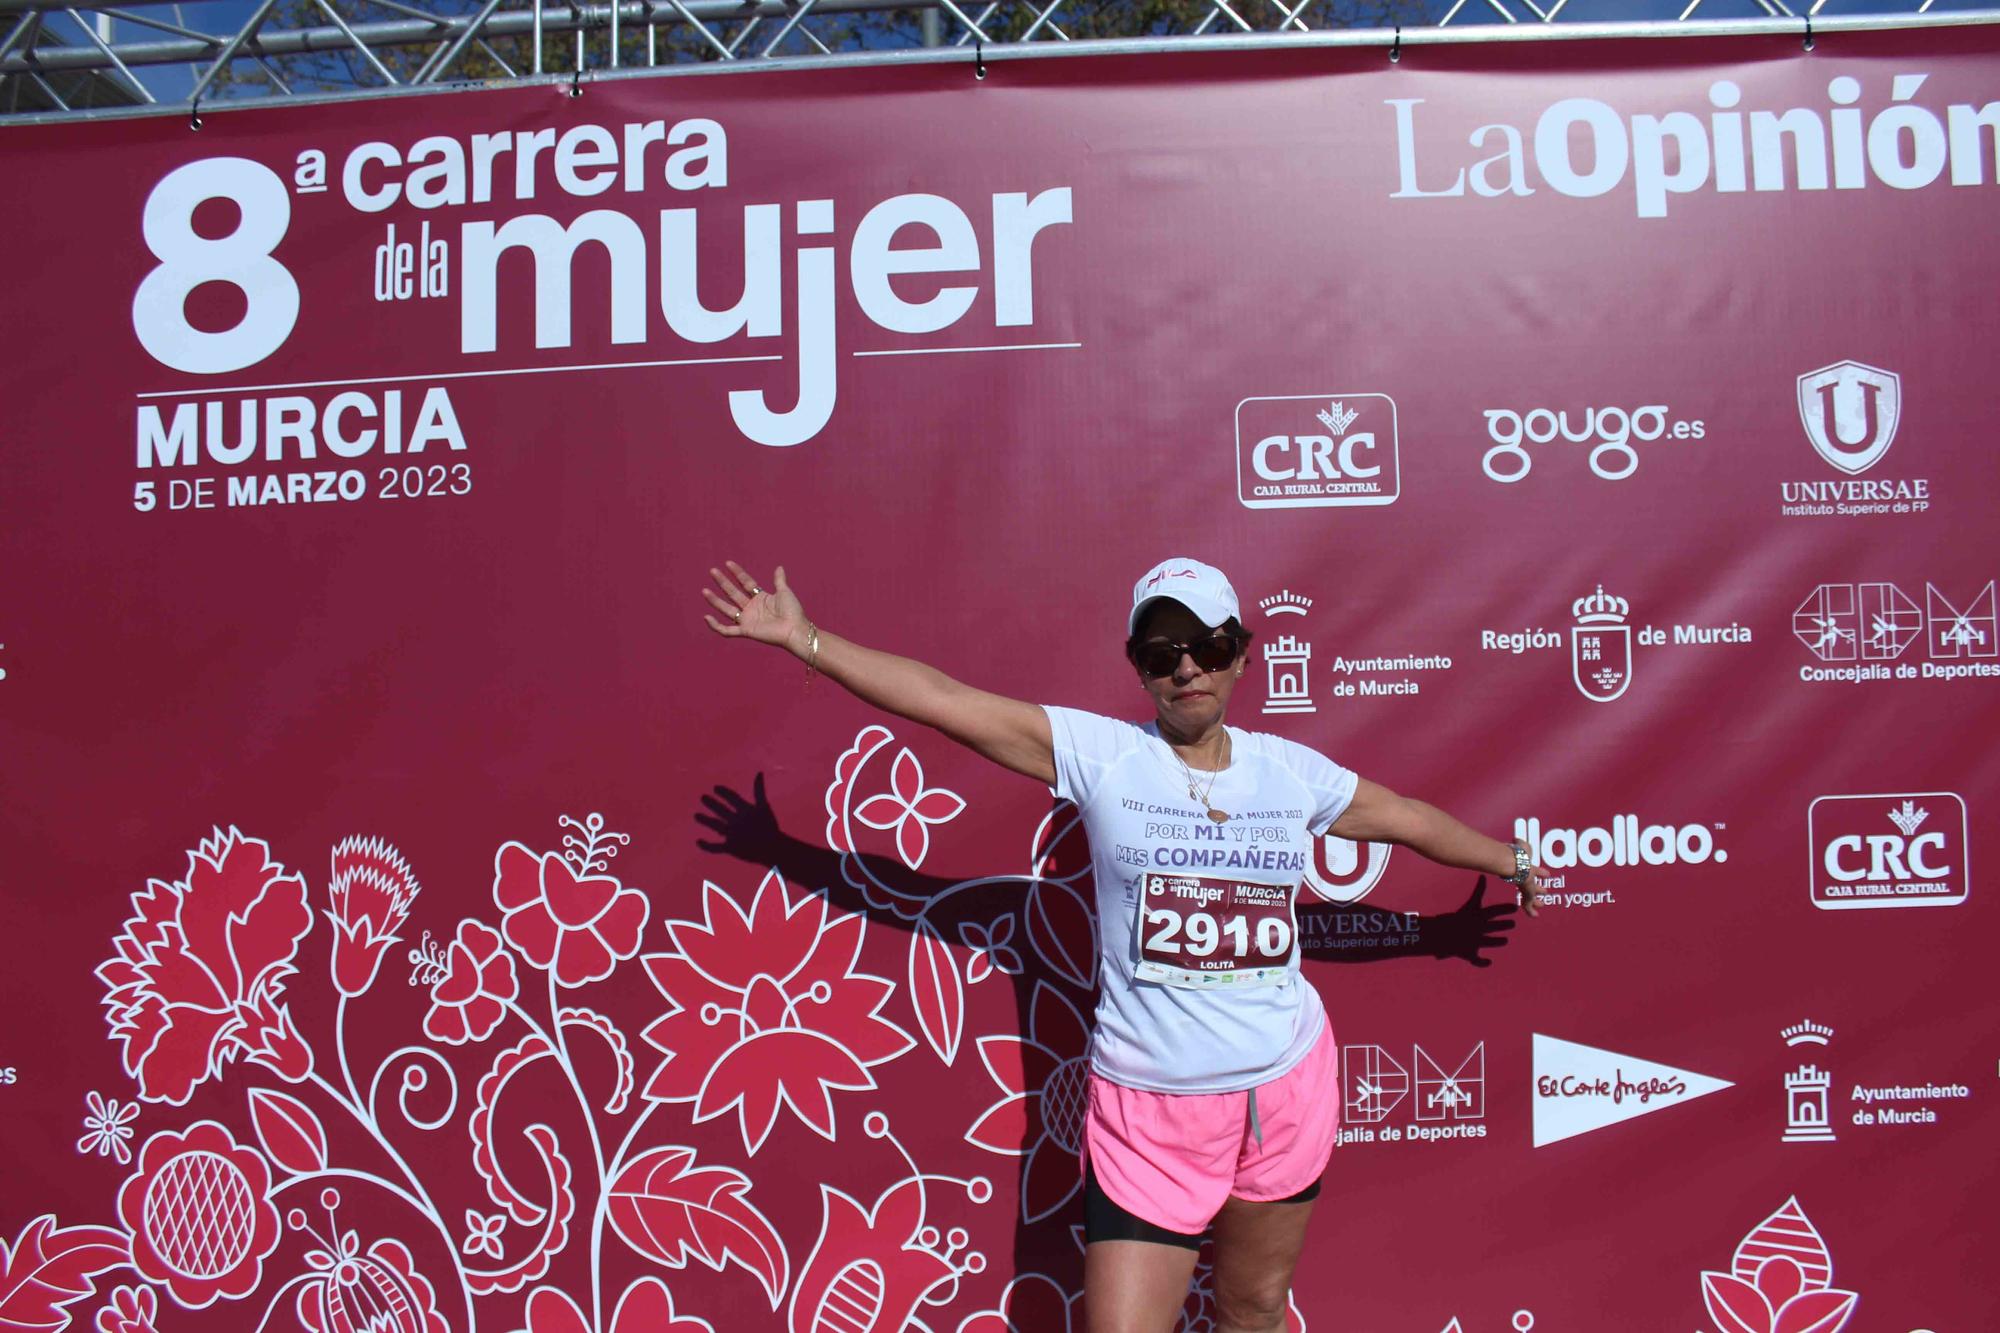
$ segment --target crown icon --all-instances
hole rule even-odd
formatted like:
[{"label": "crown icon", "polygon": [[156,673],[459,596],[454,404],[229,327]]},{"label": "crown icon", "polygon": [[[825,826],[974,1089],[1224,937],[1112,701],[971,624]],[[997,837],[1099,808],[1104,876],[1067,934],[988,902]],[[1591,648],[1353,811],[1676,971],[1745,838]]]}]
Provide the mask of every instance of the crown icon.
[{"label": "crown icon", "polygon": [[1348,409],[1341,401],[1335,401],[1330,404],[1330,408],[1321,410],[1316,414],[1318,419],[1330,429],[1335,436],[1343,435],[1359,414],[1357,409]]},{"label": "crown icon", "polygon": [[1624,599],[1607,595],[1599,583],[1593,596],[1576,600],[1572,605],[1573,616],[1579,624],[1623,624],[1629,611],[1629,603]]},{"label": "crown icon", "polygon": [[1825,1046],[1834,1033],[1832,1028],[1815,1023],[1808,1019],[1781,1030],[1780,1034],[1784,1039],[1788,1047],[1810,1044]]},{"label": "crown icon", "polygon": [[1892,809],[1887,816],[1906,837],[1912,834],[1928,819],[1928,810],[1915,808],[1913,801],[1905,799],[1899,809]]},{"label": "crown icon", "polygon": [[1290,614],[1303,616],[1312,604],[1312,599],[1292,592],[1287,588],[1278,593],[1261,599],[1257,605],[1268,615]]}]

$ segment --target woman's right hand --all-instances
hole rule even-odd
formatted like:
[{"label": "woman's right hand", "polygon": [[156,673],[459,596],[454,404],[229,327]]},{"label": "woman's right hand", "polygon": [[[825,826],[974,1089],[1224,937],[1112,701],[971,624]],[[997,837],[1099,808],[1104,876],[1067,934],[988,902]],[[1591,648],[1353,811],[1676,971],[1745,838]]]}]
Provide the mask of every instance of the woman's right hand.
[{"label": "woman's right hand", "polygon": [[703,596],[721,616],[706,613],[704,618],[713,631],[726,637],[744,637],[802,652],[811,630],[798,597],[790,590],[782,565],[775,569],[773,584],[769,589],[734,561],[725,561],[725,569],[711,568],[710,573],[716,587],[703,587]]}]

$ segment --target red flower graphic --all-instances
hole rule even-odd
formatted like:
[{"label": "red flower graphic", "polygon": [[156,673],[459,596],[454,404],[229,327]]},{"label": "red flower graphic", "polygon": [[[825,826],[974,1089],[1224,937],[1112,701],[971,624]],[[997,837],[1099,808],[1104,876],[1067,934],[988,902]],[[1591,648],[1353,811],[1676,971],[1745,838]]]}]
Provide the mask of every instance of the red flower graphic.
[{"label": "red flower graphic", "polygon": [[480,921],[468,919],[460,923],[455,940],[441,963],[432,962],[429,968],[432,1006],[425,1019],[424,1032],[433,1039],[456,1045],[486,1039],[505,1016],[506,1006],[519,995],[513,957],[507,952],[498,933]]},{"label": "red flower graphic", "polygon": [[650,910],[644,894],[601,872],[601,861],[579,855],[573,860],[555,853],[537,855],[519,842],[507,842],[496,853],[494,899],[505,914],[503,929],[507,941],[539,968],[553,968],[558,983],[571,988],[610,976],[617,962],[634,956]]},{"label": "red flower graphic", "polygon": [[1072,1333],[1085,1328],[1081,1294],[1066,1295],[1059,1284],[1047,1275],[1031,1272],[1014,1277],[1004,1288],[997,1309],[976,1313],[961,1324],[956,1333]]},{"label": "red flower graphic", "polygon": [[157,1295],[153,1288],[121,1286],[112,1291],[110,1301],[96,1313],[94,1322],[99,1333],[156,1333],[154,1322],[157,1316]]},{"label": "red flower graphic", "polygon": [[703,1122],[736,1107],[747,1151],[760,1149],[784,1105],[824,1138],[834,1138],[833,1090],[869,1090],[877,1085],[869,1069],[911,1049],[913,1038],[879,1014],[894,984],[853,970],[864,938],[865,921],[851,913],[828,922],[824,895],[804,892],[795,899],[775,868],[765,877],[748,914],[719,886],[704,884],[704,922],[669,921],[666,928],[676,952],[643,956],[646,972],[672,1007],[645,1031],[645,1040],[666,1054],[643,1093],[656,1102],[695,1101],[694,1120]]},{"label": "red flower graphic", "polygon": [[415,1267],[408,1249],[396,1240],[378,1240],[364,1253],[359,1251],[352,1231],[342,1237],[342,1251],[337,1255],[318,1248],[307,1257],[315,1271],[297,1294],[295,1305],[302,1327],[312,1333],[447,1333],[447,1325],[437,1307],[433,1286]]},{"label": "red flower graphic", "polygon": [[1035,1222],[1064,1207],[1081,1187],[1078,1158],[1086,1106],[1088,1029],[1081,1015],[1057,990],[1039,981],[1031,999],[1028,1036],[996,1035],[979,1038],[978,1047],[988,1072],[1004,1094],[964,1135],[969,1142],[993,1152],[1028,1158],[1023,1174],[1021,1205],[1024,1221]]},{"label": "red flower graphic", "polygon": [[1725,1333],[1838,1333],[1850,1321],[1858,1293],[1832,1287],[1832,1260],[1825,1243],[1794,1197],[1747,1235],[1736,1250],[1730,1273],[1706,1271],[1702,1274],[1704,1300],[1710,1315]]},{"label": "red flower graphic", "polygon": [[332,908],[325,914],[333,929],[332,972],[336,988],[345,996],[358,996],[372,985],[385,950],[395,942],[420,887],[398,850],[378,838],[349,837],[332,850],[332,870],[328,888]]},{"label": "red flower graphic", "polygon": [[262,1277],[262,1260],[272,1252],[279,1238],[279,1218],[268,1197],[270,1175],[262,1155],[237,1143],[221,1123],[201,1120],[182,1133],[164,1131],[151,1137],[141,1151],[139,1168],[121,1187],[117,1206],[121,1221],[132,1233],[132,1262],[144,1278],[167,1286],[178,1303],[190,1308],[204,1308],[220,1298],[239,1299],[255,1289]]},{"label": "red flower graphic", "polygon": [[116,955],[98,968],[113,1039],[121,1045],[124,1070],[138,1081],[141,1099],[184,1105],[197,1085],[218,1074],[226,1060],[242,1053],[295,1080],[310,1070],[310,1057],[279,1000],[300,940],[312,924],[304,882],[270,858],[268,845],[232,829],[213,835],[190,854],[186,880],[172,883],[155,880],[131,896],[132,915],[115,941]]},{"label": "red flower graphic", "polygon": [[[659,1278],[645,1278],[634,1283],[623,1295],[611,1320],[610,1333],[714,1333],[713,1326],[700,1317],[676,1315],[670,1291]],[[531,1294],[526,1307],[527,1327],[517,1333],[590,1333],[591,1323],[564,1292],[553,1288],[539,1288]]]},{"label": "red flower graphic", "polygon": [[[871,1210],[833,1186],[821,1184],[823,1215],[820,1235],[801,1273],[788,1313],[789,1333],[813,1333],[836,1328],[857,1333],[896,1333],[917,1324],[913,1314],[928,1293],[966,1273],[984,1270],[984,1256],[956,1254],[969,1238],[957,1228],[946,1238],[924,1224],[925,1181],[913,1175],[884,1192]],[[882,1123],[878,1112],[869,1119]]]}]

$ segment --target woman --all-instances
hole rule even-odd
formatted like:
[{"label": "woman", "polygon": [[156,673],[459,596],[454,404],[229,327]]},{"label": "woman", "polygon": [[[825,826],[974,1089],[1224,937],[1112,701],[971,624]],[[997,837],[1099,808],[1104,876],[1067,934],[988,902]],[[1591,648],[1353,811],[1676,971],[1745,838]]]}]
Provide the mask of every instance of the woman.
[{"label": "woman", "polygon": [[1084,1141],[1088,1328],[1094,1333],[1161,1333],[1181,1309],[1204,1231],[1212,1232],[1217,1326],[1228,1333],[1282,1331],[1291,1279],[1335,1135],[1341,1101],[1333,1040],[1317,991],[1300,979],[1292,901],[1320,833],[1406,846],[1441,864],[1496,874],[1517,885],[1524,910],[1536,915],[1540,874],[1523,848],[1483,836],[1438,809],[1361,779],[1301,744],[1224,725],[1229,699],[1248,662],[1236,595],[1219,569],[1175,558],[1152,568],[1135,586],[1125,651],[1156,714],[1147,726],[1011,699],[965,685],[922,663],[854,644],[811,623],[779,567],[770,590],[732,561],[704,591],[714,632],[780,646],[870,704],[936,729],[1003,766],[1047,784],[1082,811],[1092,849],[1102,945]]}]

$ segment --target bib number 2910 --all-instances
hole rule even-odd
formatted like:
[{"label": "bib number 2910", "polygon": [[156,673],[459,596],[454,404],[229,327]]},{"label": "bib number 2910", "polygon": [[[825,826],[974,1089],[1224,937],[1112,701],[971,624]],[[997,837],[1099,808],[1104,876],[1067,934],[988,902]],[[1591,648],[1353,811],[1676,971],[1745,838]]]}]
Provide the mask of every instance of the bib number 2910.
[{"label": "bib number 2910", "polygon": [[1206,911],[1195,911],[1184,915],[1173,908],[1153,908],[1144,913],[1149,933],[1144,945],[1148,953],[1182,954],[1198,959],[1214,957],[1219,950],[1232,959],[1246,959],[1254,952],[1267,960],[1282,960],[1289,955],[1292,941],[1291,922],[1269,915],[1257,921],[1254,930],[1246,918],[1237,914],[1221,920]]},{"label": "bib number 2910", "polygon": [[1136,976],[1141,979],[1184,988],[1278,985],[1287,980],[1295,939],[1292,911],[1292,886],[1188,874],[1147,874],[1138,917],[1139,944]]}]

